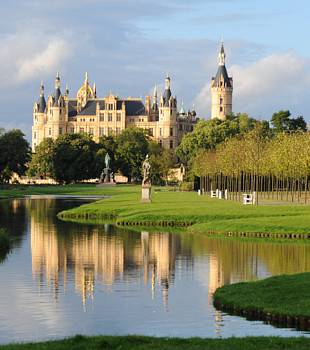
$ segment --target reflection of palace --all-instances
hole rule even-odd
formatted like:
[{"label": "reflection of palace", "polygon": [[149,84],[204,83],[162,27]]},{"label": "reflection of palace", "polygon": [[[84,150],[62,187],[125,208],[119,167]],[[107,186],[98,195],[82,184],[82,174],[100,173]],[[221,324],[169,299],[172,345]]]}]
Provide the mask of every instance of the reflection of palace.
[{"label": "reflection of palace", "polygon": [[101,282],[110,289],[113,283],[121,279],[136,279],[143,278],[145,284],[152,282],[152,293],[154,293],[157,284],[161,287],[164,303],[168,302],[168,290],[173,278],[175,266],[177,242],[180,237],[164,233],[150,234],[146,232],[141,233],[141,239],[138,234],[129,234],[133,236],[128,238],[128,232],[121,235],[105,233],[103,226],[98,228],[94,227],[87,234],[83,233],[72,234],[68,233],[64,235],[56,231],[56,227],[46,220],[37,221],[36,215],[31,215],[31,242],[33,275],[39,278],[41,285],[44,278],[54,289],[56,299],[60,286],[66,286],[68,273],[74,273],[75,289],[81,294],[84,304],[87,298],[93,298],[95,281]]}]

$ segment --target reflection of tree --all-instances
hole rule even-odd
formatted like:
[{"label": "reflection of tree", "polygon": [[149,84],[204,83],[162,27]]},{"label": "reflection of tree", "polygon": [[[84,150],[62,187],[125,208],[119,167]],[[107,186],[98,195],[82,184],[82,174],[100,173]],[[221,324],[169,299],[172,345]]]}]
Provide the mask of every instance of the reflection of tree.
[{"label": "reflection of tree", "polygon": [[21,245],[22,238],[25,233],[26,229],[26,220],[27,214],[26,216],[25,199],[7,199],[5,200],[0,200],[0,228],[4,228],[10,237],[10,248],[12,249]]}]

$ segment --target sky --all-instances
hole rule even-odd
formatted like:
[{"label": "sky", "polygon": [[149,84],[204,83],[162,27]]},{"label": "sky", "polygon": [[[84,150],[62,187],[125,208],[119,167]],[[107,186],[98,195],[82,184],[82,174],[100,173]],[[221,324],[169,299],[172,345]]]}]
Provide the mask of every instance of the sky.
[{"label": "sky", "polygon": [[200,118],[210,119],[210,78],[216,74],[220,43],[223,38],[226,52],[226,66],[234,81],[233,112],[245,112],[253,117],[270,120],[273,113],[281,109],[289,109],[294,116],[301,115],[310,123],[310,48],[308,42],[310,6],[309,0],[190,0],[52,0],[10,0],[1,5],[0,40],[0,127],[7,129],[20,128],[30,140],[31,134],[33,104],[38,99],[40,82],[44,82],[46,96],[53,92],[56,71],[60,72],[63,92],[68,83],[71,98],[75,96],[78,89],[82,84],[87,70],[91,84],[96,83],[98,96],[103,97],[111,92],[120,97],[134,96],[143,98],[152,91],[155,84],[163,90],[165,74],[171,75],[173,94],[177,96],[180,108],[182,100],[186,109],[195,107]]}]

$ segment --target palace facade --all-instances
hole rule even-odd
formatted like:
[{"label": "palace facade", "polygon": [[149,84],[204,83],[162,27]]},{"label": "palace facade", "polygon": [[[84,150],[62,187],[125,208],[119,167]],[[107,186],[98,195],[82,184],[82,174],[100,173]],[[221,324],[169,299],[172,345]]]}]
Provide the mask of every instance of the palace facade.
[{"label": "palace facade", "polygon": [[125,129],[129,127],[137,127],[146,129],[151,138],[167,149],[173,149],[178,146],[184,134],[191,131],[198,119],[194,110],[185,112],[183,107],[178,111],[176,97],[172,96],[170,85],[172,81],[168,75],[165,80],[165,89],[158,101],[158,92],[155,86],[153,97],[146,96],[144,104],[140,98],[130,98],[122,99],[112,94],[102,98],[97,97],[96,85],[91,86],[86,72],[84,81],[75,98],[69,98],[68,87],[62,95],[59,73],[56,77],[54,94],[49,95],[46,102],[44,94],[44,86],[41,84],[39,101],[34,104],[33,113],[32,142],[32,148],[34,152],[36,147],[44,138],[50,137],[56,139],[59,135],[67,133],[87,133],[93,136],[94,140],[98,142],[100,137],[106,135],[118,135]]},{"label": "palace facade", "polygon": [[[168,75],[165,80],[165,88],[159,99],[157,89],[155,85],[153,96],[146,96],[144,103],[140,98],[120,98],[111,93],[105,97],[101,98],[97,96],[96,85],[90,86],[87,72],[83,84],[74,98],[69,97],[69,91],[67,86],[64,93],[61,92],[61,82],[59,74],[57,73],[54,92],[45,99],[43,83],[41,84],[39,101],[34,103],[33,112],[32,143],[32,150],[35,151],[36,146],[44,139],[48,137],[55,139],[61,134],[70,133],[87,133],[93,136],[94,140],[98,142],[101,136],[118,135],[125,129],[129,127],[137,127],[145,129],[153,140],[157,142],[165,149],[174,149],[179,145],[184,134],[191,132],[198,119],[194,110],[185,111],[183,107],[178,111],[177,100],[171,93],[171,80]],[[233,83],[227,72],[225,65],[225,51],[222,43],[219,55],[219,67],[216,75],[211,81],[211,118],[217,118],[223,120],[232,112],[232,99]]]}]

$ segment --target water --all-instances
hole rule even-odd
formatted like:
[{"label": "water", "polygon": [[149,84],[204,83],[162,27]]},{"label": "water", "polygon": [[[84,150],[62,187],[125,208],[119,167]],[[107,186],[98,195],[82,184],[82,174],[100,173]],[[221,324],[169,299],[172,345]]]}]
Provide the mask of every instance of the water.
[{"label": "water", "polygon": [[216,288],[222,285],[245,280],[253,280],[278,274],[310,271],[310,246],[295,244],[256,243],[226,239],[215,239],[184,234],[137,232],[123,230],[107,225],[80,225],[58,221],[56,213],[64,209],[79,205],[87,199],[45,197],[47,198],[0,200],[0,226],[5,227],[15,237],[12,251],[0,265],[0,343],[58,338],[79,334],[112,334],[116,335],[139,334],[159,336],[202,337],[219,337],[260,335],[299,336],[308,334],[290,329],[281,329],[258,322],[248,321],[241,317],[231,316],[215,310],[212,304],[212,295]]}]

